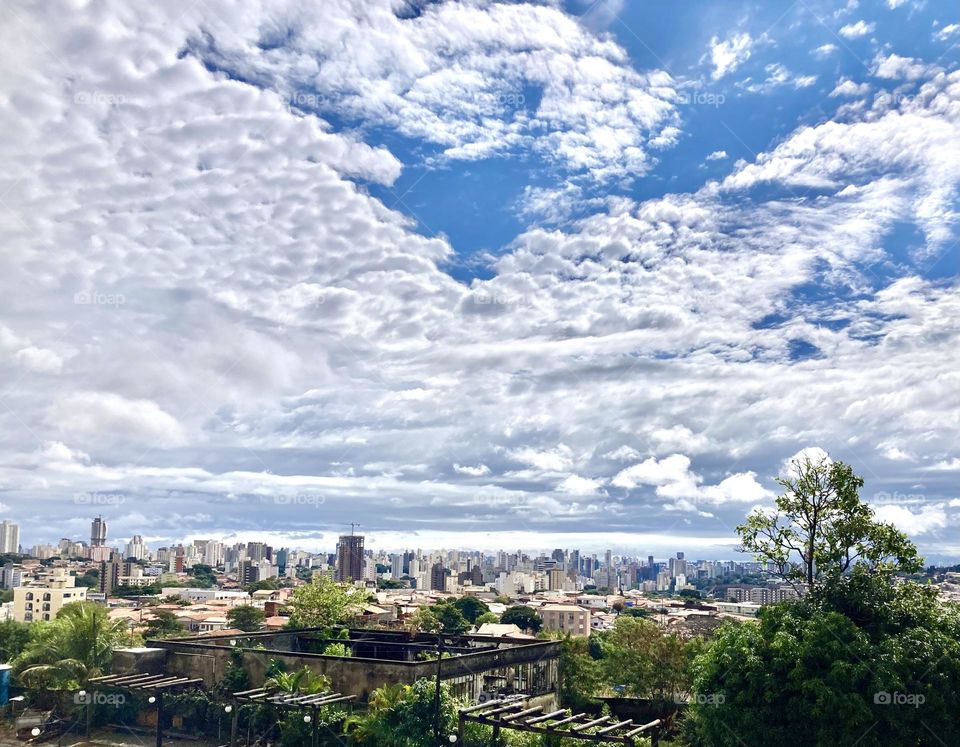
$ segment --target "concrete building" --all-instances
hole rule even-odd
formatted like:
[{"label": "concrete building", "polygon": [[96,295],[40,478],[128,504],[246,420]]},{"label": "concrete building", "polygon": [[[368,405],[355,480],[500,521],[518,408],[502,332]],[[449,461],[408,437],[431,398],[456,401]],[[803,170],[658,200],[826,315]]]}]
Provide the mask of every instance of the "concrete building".
[{"label": "concrete building", "polygon": [[15,554],[19,553],[19,525],[9,520],[3,520],[0,524],[0,553],[5,554]]},{"label": "concrete building", "polygon": [[352,581],[358,581],[364,579],[364,536],[351,534],[340,536],[337,548],[336,573],[335,577],[337,581],[343,582]]},{"label": "concrete building", "polygon": [[554,604],[545,604],[539,611],[544,623],[543,628],[548,631],[567,633],[574,636],[589,636],[591,628],[590,611],[576,605]]},{"label": "concrete building", "polygon": [[148,550],[147,546],[140,535],[134,535],[130,541],[126,544],[125,558],[131,558],[137,560],[145,560],[148,556]]},{"label": "concrete building", "polygon": [[65,568],[55,568],[34,585],[18,587],[14,589],[14,619],[21,622],[30,622],[40,620],[52,620],[64,605],[72,602],[87,600],[87,589],[83,587],[76,587],[74,577],[69,574]]}]

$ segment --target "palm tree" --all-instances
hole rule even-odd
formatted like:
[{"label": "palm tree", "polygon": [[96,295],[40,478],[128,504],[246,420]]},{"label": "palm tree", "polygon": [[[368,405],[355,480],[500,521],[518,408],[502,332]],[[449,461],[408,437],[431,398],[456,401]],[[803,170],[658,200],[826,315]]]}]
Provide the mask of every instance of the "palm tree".
[{"label": "palm tree", "polygon": [[265,689],[294,694],[318,694],[328,691],[330,687],[330,681],[326,676],[315,674],[305,666],[303,668],[294,672],[278,672],[264,682]]},{"label": "palm tree", "polygon": [[14,661],[15,670],[24,684],[55,689],[70,689],[78,687],[91,678],[101,675],[109,669],[114,649],[132,643],[132,637],[124,621],[110,621],[107,608],[92,602],[75,602],[64,606],[53,622],[38,627],[28,646]]}]

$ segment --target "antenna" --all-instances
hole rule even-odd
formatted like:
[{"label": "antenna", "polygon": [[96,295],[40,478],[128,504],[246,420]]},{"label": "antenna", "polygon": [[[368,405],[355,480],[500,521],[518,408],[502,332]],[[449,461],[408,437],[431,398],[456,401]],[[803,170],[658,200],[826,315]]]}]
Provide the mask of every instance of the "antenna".
[{"label": "antenna", "polygon": [[355,535],[354,534],[354,529],[356,528],[360,528],[361,525],[352,522],[350,523],[351,531],[351,536]]}]

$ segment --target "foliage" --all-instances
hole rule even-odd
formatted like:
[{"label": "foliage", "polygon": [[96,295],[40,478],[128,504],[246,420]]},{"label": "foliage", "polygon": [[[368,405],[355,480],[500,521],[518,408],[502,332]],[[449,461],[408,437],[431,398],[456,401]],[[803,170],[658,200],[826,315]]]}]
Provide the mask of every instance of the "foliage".
[{"label": "foliage", "polygon": [[145,629],[143,634],[146,639],[159,639],[183,635],[186,631],[185,627],[180,623],[175,614],[167,610],[153,610],[150,614],[154,617],[146,623]]},{"label": "foliage", "polygon": [[543,624],[543,620],[539,614],[531,608],[524,606],[515,606],[507,609],[501,617],[500,622],[504,624],[514,624],[523,630],[527,630],[535,634],[539,632]]},{"label": "foliage", "polygon": [[915,547],[904,534],[891,525],[875,522],[873,510],[859,499],[859,491],[864,482],[849,465],[824,457],[816,461],[807,457],[792,463],[790,476],[777,479],[785,492],[776,499],[776,510],[769,514],[758,508],[738,529],[744,550],[753,554],[757,560],[774,564],[779,575],[799,589],[816,590],[858,566],[871,573],[889,576],[896,572],[915,573],[924,567]]},{"label": "foliage", "polygon": [[30,639],[30,625],[10,619],[0,621],[0,662],[8,662],[16,658],[26,647]]},{"label": "foliage", "polygon": [[251,594],[256,591],[264,590],[268,590],[272,591],[280,588],[280,584],[276,578],[266,578],[243,586],[243,590]]},{"label": "foliage", "polygon": [[722,626],[709,649],[694,661],[696,698],[687,727],[692,742],[712,747],[799,744],[818,746],[855,743],[861,747],[960,744],[960,634],[960,615],[955,607],[941,605],[931,596],[908,584],[878,595],[868,604],[860,591],[855,594],[860,612],[870,611],[862,626],[848,615],[805,599],[765,608],[758,623]]},{"label": "foliage", "polygon": [[243,659],[243,653],[239,650],[233,650],[230,654],[230,660],[222,676],[218,682],[216,688],[216,692],[223,696],[229,696],[236,692],[241,692],[250,688],[250,680],[242,665]]},{"label": "foliage", "polygon": [[83,574],[75,576],[75,586],[79,587],[94,588],[99,587],[99,571],[94,569],[88,571]]},{"label": "foliage", "polygon": [[[353,744],[375,747],[433,747],[436,743],[434,732],[435,726],[435,684],[432,680],[421,679],[412,685],[393,685],[379,688],[370,695],[367,714],[348,719],[347,729]],[[442,684],[441,689],[440,728],[443,735],[455,733],[457,721],[458,703],[451,695],[447,684]]]},{"label": "foliage", "polygon": [[591,656],[588,639],[583,637],[575,637],[567,635],[561,640],[561,653],[559,663],[561,697],[563,704],[575,710],[582,710],[594,701],[595,696],[600,692],[604,672],[599,662]]},{"label": "foliage", "polygon": [[492,612],[485,612],[475,619],[475,624],[478,626],[488,623],[493,623],[495,624],[500,622],[500,617]]},{"label": "foliage", "polygon": [[108,670],[114,648],[131,644],[132,638],[123,621],[110,621],[106,608],[93,602],[74,602],[64,606],[53,621],[45,624],[35,622],[31,628],[31,640],[13,663],[19,679],[28,686],[41,686],[57,689],[74,688]]},{"label": "foliage", "polygon": [[469,623],[476,624],[477,620],[482,614],[489,613],[489,607],[481,600],[473,596],[468,595],[459,598],[453,602],[453,606],[460,611]]},{"label": "foliage", "polygon": [[314,673],[308,667],[304,666],[302,668],[293,672],[277,671],[267,678],[264,683],[265,689],[294,694],[318,694],[330,690],[330,680],[326,676]]},{"label": "foliage", "polygon": [[343,657],[351,657],[353,654],[352,648],[346,644],[342,643],[330,643],[324,648],[323,653],[325,655]]},{"label": "foliage", "polygon": [[229,609],[226,615],[229,626],[236,629],[247,632],[255,632],[260,630],[266,618],[263,611],[251,605],[240,605]]},{"label": "foliage", "polygon": [[349,586],[335,582],[327,576],[318,574],[311,582],[296,589],[287,605],[290,617],[289,627],[313,627],[330,628],[353,617],[356,605]]},{"label": "foliage", "polygon": [[470,624],[460,611],[454,605],[447,602],[441,602],[429,607],[420,607],[410,620],[410,625],[413,629],[424,632],[441,632],[454,635],[462,634],[471,628]]},{"label": "foliage", "polygon": [[655,623],[645,619],[624,616],[619,617],[604,643],[607,678],[613,685],[624,685],[627,692],[635,696],[664,700],[673,700],[689,690],[688,665],[684,642],[674,633],[663,633]]}]

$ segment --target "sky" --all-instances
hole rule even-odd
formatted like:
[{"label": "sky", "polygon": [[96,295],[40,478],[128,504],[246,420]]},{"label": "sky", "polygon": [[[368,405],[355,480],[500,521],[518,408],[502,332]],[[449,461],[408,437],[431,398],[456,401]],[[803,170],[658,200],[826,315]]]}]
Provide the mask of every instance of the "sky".
[{"label": "sky", "polygon": [[91,2],[5,3],[0,29],[0,516],[20,522],[23,546],[87,536],[93,515],[107,518],[111,545],[140,533],[152,546],[205,536],[329,551],[354,521],[371,548],[610,549],[637,556],[737,557],[735,528],[753,508],[771,506],[790,458],[819,449],[854,466],[878,515],[907,532],[931,562],[960,561],[960,5],[938,0],[656,3],[624,0],[519,2],[402,0]]}]

